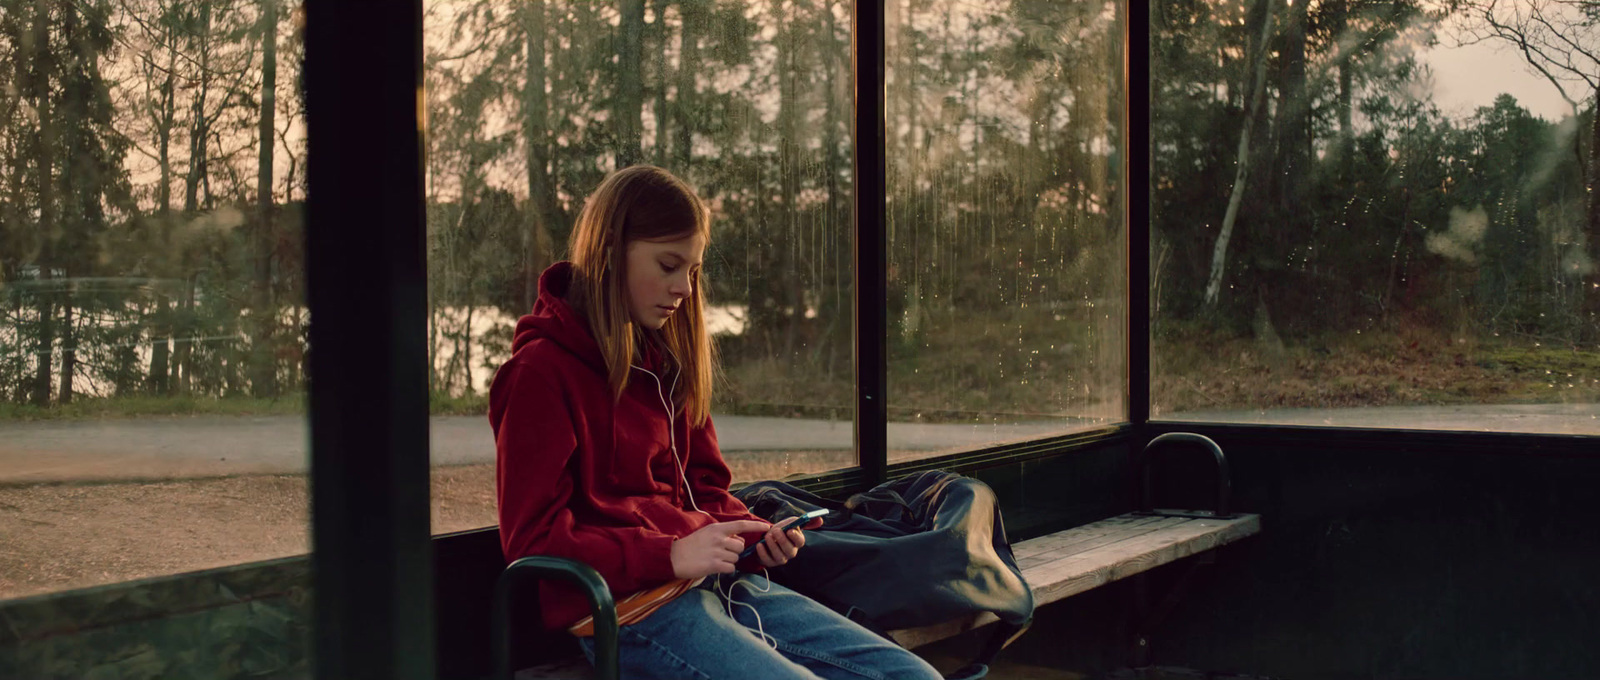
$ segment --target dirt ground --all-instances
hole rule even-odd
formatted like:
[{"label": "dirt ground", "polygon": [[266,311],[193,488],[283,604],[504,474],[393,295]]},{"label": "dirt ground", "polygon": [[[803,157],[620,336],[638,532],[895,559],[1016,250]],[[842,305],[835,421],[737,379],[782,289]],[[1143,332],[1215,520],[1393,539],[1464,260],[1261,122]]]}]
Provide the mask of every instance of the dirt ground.
[{"label": "dirt ground", "polygon": [[[309,486],[304,475],[253,475],[224,478],[91,484],[55,484],[0,487],[0,599],[5,599],[309,553]],[[434,534],[495,525],[494,470],[493,464],[435,468],[432,477],[432,527]]]},{"label": "dirt ground", "polygon": [[[305,475],[242,475],[219,478],[135,481],[0,485],[0,600],[309,553],[309,484]],[[437,534],[496,525],[494,464],[435,467],[432,471],[431,528]],[[850,451],[724,454],[737,480],[779,479],[789,475],[839,468],[854,463]]]}]

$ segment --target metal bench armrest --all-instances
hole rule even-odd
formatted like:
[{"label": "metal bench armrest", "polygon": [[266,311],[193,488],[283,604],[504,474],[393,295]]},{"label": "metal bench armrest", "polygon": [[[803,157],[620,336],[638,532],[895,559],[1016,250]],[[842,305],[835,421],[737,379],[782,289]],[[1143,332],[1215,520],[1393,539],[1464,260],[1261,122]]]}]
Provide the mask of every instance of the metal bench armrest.
[{"label": "metal bench armrest", "polygon": [[[1181,432],[1161,434],[1148,443],[1137,460],[1137,473],[1141,479],[1140,511],[1146,514],[1164,514],[1174,516],[1230,518],[1231,475],[1227,459],[1222,449],[1214,440],[1200,434]],[[1216,467],[1216,481],[1215,510],[1210,512],[1199,511],[1170,513],[1157,513],[1153,502],[1151,477],[1155,461],[1152,455],[1155,450],[1171,444],[1191,444],[1203,447],[1212,454]]]},{"label": "metal bench armrest", "polygon": [[595,670],[599,680],[620,680],[618,652],[618,622],[615,604],[610,590],[598,572],[587,564],[567,558],[544,556],[530,556],[516,560],[505,569],[496,582],[493,605],[492,638],[495,680],[512,680],[510,640],[510,611],[513,601],[512,596],[526,583],[550,579],[558,579],[575,585],[583,590],[589,602],[595,625]]}]

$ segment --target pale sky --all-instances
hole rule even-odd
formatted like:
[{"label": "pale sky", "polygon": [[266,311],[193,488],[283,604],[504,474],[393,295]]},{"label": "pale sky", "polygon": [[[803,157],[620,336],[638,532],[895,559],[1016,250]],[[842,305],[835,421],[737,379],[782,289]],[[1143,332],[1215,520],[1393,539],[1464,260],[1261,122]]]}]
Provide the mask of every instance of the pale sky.
[{"label": "pale sky", "polygon": [[1490,41],[1462,47],[1450,47],[1442,44],[1418,54],[1418,60],[1432,67],[1435,80],[1434,101],[1447,116],[1458,117],[1469,115],[1478,107],[1490,105],[1499,93],[1508,93],[1533,114],[1555,123],[1570,114],[1570,108],[1551,84],[1531,69],[1516,49],[1503,41]]}]

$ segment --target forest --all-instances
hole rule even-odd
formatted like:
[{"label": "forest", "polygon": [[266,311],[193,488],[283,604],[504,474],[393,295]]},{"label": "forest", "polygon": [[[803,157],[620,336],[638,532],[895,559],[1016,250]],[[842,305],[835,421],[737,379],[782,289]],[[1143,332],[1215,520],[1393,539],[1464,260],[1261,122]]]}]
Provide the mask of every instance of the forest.
[{"label": "forest", "polygon": [[[1116,2],[1032,0],[890,0],[886,36],[891,418],[909,420],[1119,419],[1124,410],[1126,201],[1150,201],[1155,401],[1165,408],[1574,398],[1600,389],[1580,372],[1572,392],[1532,397],[1506,382],[1464,394],[1457,371],[1403,378],[1397,356],[1445,343],[1421,363],[1520,376],[1558,361],[1600,372],[1600,294],[1595,99],[1600,71],[1595,9],[1577,1],[1409,0],[1154,0],[1150,8],[1150,135],[1149,192],[1124,192],[1123,12]],[[720,412],[849,417],[851,390],[852,165],[850,5],[842,0],[433,0],[424,4],[430,380],[439,408],[472,412],[508,348],[512,321],[531,307],[539,271],[560,258],[583,198],[609,170],[635,163],[659,164],[691,181],[714,209],[706,275],[725,367]],[[300,405],[307,353],[302,254],[306,154],[299,2],[280,0],[0,0],[0,392],[16,413],[37,416],[84,401]],[[1570,105],[1560,121],[1538,117],[1504,94],[1465,114],[1440,109],[1422,53],[1443,43],[1501,43]],[[1319,375],[1336,357],[1386,356],[1355,389],[1325,390],[1348,375]],[[1243,383],[1233,367],[1261,363]]]}]

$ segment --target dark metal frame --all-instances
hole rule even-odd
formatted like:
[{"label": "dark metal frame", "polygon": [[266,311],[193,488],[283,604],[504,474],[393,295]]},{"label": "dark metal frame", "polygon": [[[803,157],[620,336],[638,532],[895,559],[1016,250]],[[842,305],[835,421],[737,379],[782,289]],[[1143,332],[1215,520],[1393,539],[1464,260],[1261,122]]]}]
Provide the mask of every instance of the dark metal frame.
[{"label": "dark metal frame", "polygon": [[[1128,437],[1148,416],[1148,285],[1128,285],[1129,335],[1128,415],[1133,427],[1119,423],[1076,433],[892,464],[888,460],[887,431],[887,282],[885,88],[885,21],[883,0],[859,0],[854,3],[852,31],[852,70],[854,89],[854,278],[854,326],[856,389],[855,444],[859,469],[829,473],[807,480],[803,486],[816,493],[841,492],[869,488],[887,480],[923,470],[940,469],[965,472],[1055,455]],[[1143,121],[1149,94],[1129,99],[1125,70],[1123,91],[1124,157],[1140,160],[1123,164],[1124,187],[1132,180],[1148,187],[1148,139],[1127,133],[1128,111],[1135,111]],[[1136,232],[1132,225],[1148,216],[1147,202],[1130,200],[1130,192],[1123,190],[1124,215],[1128,217],[1128,261],[1131,281],[1148,281],[1148,263],[1132,254],[1148,252],[1148,228]],[[1135,58],[1148,75],[1148,59]],[[1123,27],[1125,46],[1128,34],[1126,22]],[[1126,69],[1129,51],[1122,56]]]},{"label": "dark metal frame", "polygon": [[884,6],[881,1],[857,0],[853,5],[851,62],[854,87],[854,149],[853,192],[855,223],[854,256],[854,315],[856,391],[855,443],[864,483],[869,487],[887,480],[887,321],[885,312],[887,289],[885,87],[885,29]]},{"label": "dark metal frame", "polygon": [[314,596],[313,665],[316,677],[345,679],[433,678],[435,644],[429,507],[428,394],[426,371],[426,267],[422,149],[419,120],[422,9],[420,1],[381,5],[314,0],[306,5],[306,87],[309,153],[306,246],[308,304],[311,314],[310,390],[312,553]]},{"label": "dark metal frame", "polygon": [[1420,453],[1509,453],[1530,457],[1593,458],[1600,454],[1600,436],[1502,432],[1383,429],[1375,428],[1344,428],[1271,424],[1246,424],[1170,421],[1150,421],[1144,431],[1153,435],[1181,431],[1198,433],[1227,442],[1229,446],[1271,444],[1276,448],[1293,449],[1301,445],[1318,447],[1337,446],[1342,448],[1399,450]]},{"label": "dark metal frame", "polygon": [[[1148,133],[1152,82],[1151,78],[1149,32],[1150,9],[1147,0],[1121,0],[1124,55],[1124,129],[1123,198],[1126,220],[1127,318],[1127,416],[1136,438],[1143,436],[1144,427],[1150,416],[1150,333],[1151,329],[1150,268],[1150,221],[1149,188],[1151,184],[1151,144]],[[1133,450],[1137,451],[1143,443],[1135,440]]]},{"label": "dark metal frame", "polygon": [[[311,330],[311,422],[316,676],[328,678],[427,678],[434,665],[425,348],[425,259],[418,101],[421,83],[421,1],[381,7],[312,0],[307,5],[306,64],[310,156],[306,253]],[[852,11],[855,148],[854,342],[857,390],[854,427],[859,466],[809,477],[797,484],[819,494],[840,495],[872,486],[892,477],[933,468],[969,471],[1036,460],[1130,439],[1134,453],[1154,434],[1182,429],[1235,440],[1343,442],[1355,447],[1377,444],[1425,449],[1524,449],[1528,455],[1594,456],[1596,437],[1512,433],[1424,432],[1150,421],[1150,86],[1149,4],[1125,0],[1119,14],[1123,39],[1122,178],[1127,253],[1127,422],[1067,435],[890,465],[887,459],[886,176],[884,113],[884,8],[881,0],[859,0]]]}]

